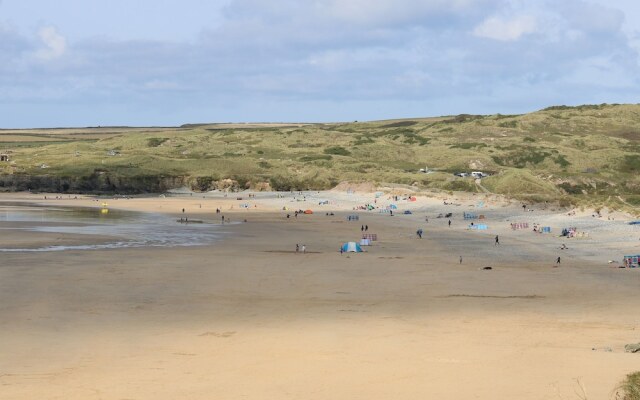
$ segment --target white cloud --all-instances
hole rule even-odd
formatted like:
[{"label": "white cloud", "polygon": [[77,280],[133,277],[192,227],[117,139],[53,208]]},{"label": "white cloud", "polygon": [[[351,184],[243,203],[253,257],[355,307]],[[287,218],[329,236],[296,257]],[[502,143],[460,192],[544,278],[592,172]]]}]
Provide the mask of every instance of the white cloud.
[{"label": "white cloud", "polygon": [[534,17],[530,16],[522,16],[514,17],[509,19],[501,17],[493,16],[484,21],[473,30],[473,34],[477,36],[502,41],[514,41],[520,39],[523,35],[533,33],[536,31],[536,21]]},{"label": "white cloud", "polygon": [[368,0],[323,0],[317,2],[329,16],[354,23],[382,25],[413,21],[417,23],[437,17],[448,15],[464,15],[477,11],[480,7],[485,7],[490,3],[495,3],[495,1],[461,0],[381,0],[374,1]]},{"label": "white cloud", "polygon": [[234,0],[224,9],[227,20],[242,21],[260,21],[288,25],[296,25],[316,28],[347,29],[351,27],[382,29],[401,26],[403,30],[411,26],[446,25],[458,24],[463,19],[472,16],[481,16],[496,9],[508,0],[343,0],[282,0],[275,2],[260,0]]},{"label": "white cloud", "polygon": [[36,51],[35,56],[39,59],[47,61],[59,58],[64,55],[67,49],[66,39],[59,33],[55,27],[47,26],[49,27],[44,27],[39,30],[38,35],[44,47]]}]

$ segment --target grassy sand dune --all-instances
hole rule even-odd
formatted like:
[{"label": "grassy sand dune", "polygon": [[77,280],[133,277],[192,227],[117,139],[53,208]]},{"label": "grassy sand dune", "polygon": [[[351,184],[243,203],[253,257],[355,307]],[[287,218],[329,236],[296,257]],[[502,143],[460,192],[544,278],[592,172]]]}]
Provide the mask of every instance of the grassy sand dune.
[{"label": "grassy sand dune", "polygon": [[[470,115],[402,120],[325,124],[201,124],[172,128],[103,128],[0,131],[0,143],[10,154],[11,162],[2,164],[1,184],[9,190],[24,189],[63,191],[85,191],[138,192],[184,185],[196,190],[261,188],[279,190],[302,189],[328,189],[343,181],[403,184],[449,191],[482,192],[471,179],[454,177],[453,172],[479,170],[493,174],[482,182],[485,189],[531,201],[561,201],[565,204],[601,205],[631,210],[640,203],[640,105],[594,105],[575,107],[554,107],[524,115]],[[167,180],[164,184],[145,189],[145,183]],[[41,187],[46,180],[31,177],[49,177],[53,187]],[[434,173],[419,173],[426,166]]]}]

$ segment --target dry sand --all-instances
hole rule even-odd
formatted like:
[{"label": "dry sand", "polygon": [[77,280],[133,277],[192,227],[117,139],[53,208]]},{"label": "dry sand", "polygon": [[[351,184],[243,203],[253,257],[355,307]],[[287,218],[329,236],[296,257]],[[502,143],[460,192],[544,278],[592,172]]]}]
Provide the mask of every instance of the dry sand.
[{"label": "dry sand", "polygon": [[[552,209],[523,212],[519,204],[495,197],[462,197],[447,199],[459,205],[444,205],[441,196],[419,196],[415,203],[397,202],[400,210],[413,209],[412,216],[359,212],[360,222],[345,221],[353,206],[373,201],[373,194],[339,191],[292,197],[258,194],[256,199],[234,194],[224,199],[221,194],[108,200],[109,207],[183,215],[219,224],[218,206],[229,219],[248,223],[227,226],[225,239],[209,246],[0,254],[0,398],[5,399],[493,399],[604,399],[612,397],[616,384],[628,373],[640,369],[640,355],[624,353],[624,344],[640,341],[639,285],[640,270],[617,268],[606,261],[631,252],[639,253],[640,227],[630,227],[621,215],[594,218],[587,212],[574,216]],[[363,224],[380,237],[364,254],[339,254],[340,243],[358,239]],[[102,201],[86,198],[42,201],[43,195],[15,194],[2,196],[1,200],[98,207]],[[20,230],[0,229],[0,240],[13,246],[41,244],[47,237]],[[510,222],[538,222],[554,227],[554,235],[509,230]],[[484,232],[468,231],[461,211],[484,214],[490,229]],[[557,238],[561,226],[580,226],[591,234],[586,240]],[[285,218],[286,213],[299,208],[316,210],[313,215]],[[436,215],[453,211],[452,226]],[[295,243],[306,244],[307,254],[295,254]],[[387,194],[377,200],[377,206],[390,203]],[[415,236],[417,227],[426,230],[422,241]],[[561,267],[553,268],[557,255],[562,257]],[[500,236],[500,246],[494,246],[495,234]],[[329,205],[318,206],[319,200],[329,200]],[[570,249],[557,249],[564,242]]]}]

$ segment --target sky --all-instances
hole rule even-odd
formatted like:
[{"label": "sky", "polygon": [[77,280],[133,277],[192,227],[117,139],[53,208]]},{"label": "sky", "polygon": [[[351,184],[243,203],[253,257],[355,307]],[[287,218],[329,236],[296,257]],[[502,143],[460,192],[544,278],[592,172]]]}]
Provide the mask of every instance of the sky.
[{"label": "sky", "polygon": [[55,0],[0,0],[0,128],[95,126],[167,126],[206,122],[331,122],[467,114],[525,113],[549,106],[610,103],[640,103],[640,3],[636,0],[180,0]]}]

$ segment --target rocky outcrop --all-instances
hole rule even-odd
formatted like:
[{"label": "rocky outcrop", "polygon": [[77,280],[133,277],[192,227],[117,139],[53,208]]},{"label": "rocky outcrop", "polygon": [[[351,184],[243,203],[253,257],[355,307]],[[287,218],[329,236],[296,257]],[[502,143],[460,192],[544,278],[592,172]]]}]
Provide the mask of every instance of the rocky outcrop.
[{"label": "rocky outcrop", "polygon": [[95,172],[87,176],[74,176],[34,175],[20,174],[0,175],[0,190],[9,191],[35,191],[59,193],[117,193],[121,194],[156,193],[183,186],[186,178],[179,176],[152,176],[148,175],[132,176],[115,176],[105,172]]},{"label": "rocky outcrop", "polygon": [[633,344],[629,344],[625,345],[625,352],[630,353],[639,353],[640,351],[640,343],[637,343]]}]

